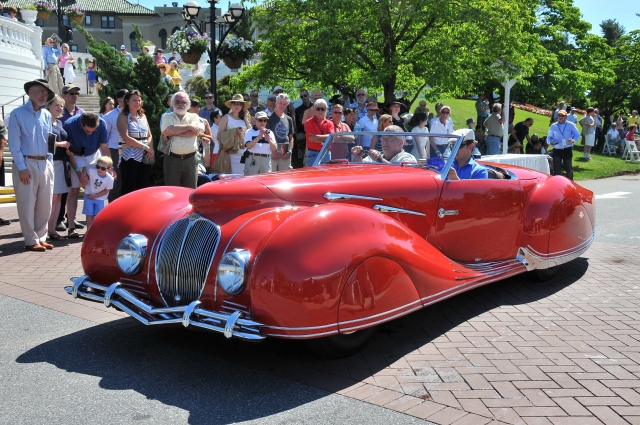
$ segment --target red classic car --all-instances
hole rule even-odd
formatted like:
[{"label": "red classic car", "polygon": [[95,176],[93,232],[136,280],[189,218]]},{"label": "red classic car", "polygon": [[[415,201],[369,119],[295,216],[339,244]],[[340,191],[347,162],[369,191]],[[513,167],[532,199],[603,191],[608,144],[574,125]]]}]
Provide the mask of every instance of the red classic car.
[{"label": "red classic car", "polygon": [[[438,167],[413,163],[390,164],[353,162],[341,158],[307,168],[248,177],[226,176],[193,190],[169,186],[149,188],[124,196],[104,208],[84,238],[81,257],[85,275],[72,279],[73,285],[64,289],[70,294],[117,308],[146,324],[195,326],[250,341],[269,337],[307,340],[313,349],[326,356],[344,356],[359,350],[367,341],[376,326],[462,292],[502,279],[527,272],[543,279],[551,278],[560,265],[586,252],[595,235],[595,210],[593,193],[567,179],[511,165],[484,163],[489,172],[489,179],[449,181],[447,175],[464,137],[458,137],[446,162]],[[339,135],[328,139],[318,157],[326,160]],[[355,138],[378,133],[353,133]]]}]

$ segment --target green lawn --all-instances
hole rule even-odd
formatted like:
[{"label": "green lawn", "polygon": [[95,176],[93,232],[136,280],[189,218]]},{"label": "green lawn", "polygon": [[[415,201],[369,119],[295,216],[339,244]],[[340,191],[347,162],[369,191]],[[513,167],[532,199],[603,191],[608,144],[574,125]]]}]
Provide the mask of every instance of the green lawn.
[{"label": "green lawn", "polygon": [[583,157],[583,146],[575,146],[573,154],[573,166],[578,168],[574,170],[574,180],[588,180],[609,177],[621,174],[628,174],[640,172],[640,163],[632,163],[623,161],[620,156],[613,156],[597,154],[592,154],[592,161],[585,161]]}]

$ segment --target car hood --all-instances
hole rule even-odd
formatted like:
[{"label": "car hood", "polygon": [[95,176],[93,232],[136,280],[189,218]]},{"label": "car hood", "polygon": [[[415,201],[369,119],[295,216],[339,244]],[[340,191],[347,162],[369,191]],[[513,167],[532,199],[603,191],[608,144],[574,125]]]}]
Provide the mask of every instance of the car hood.
[{"label": "car hood", "polygon": [[424,187],[425,180],[433,181],[432,177],[435,173],[412,167],[363,165],[349,165],[337,164],[293,170],[286,172],[264,174],[253,178],[281,199],[294,202],[305,202],[317,204],[328,202],[324,195],[328,193],[336,193],[381,198],[397,197],[403,190],[398,188]]}]

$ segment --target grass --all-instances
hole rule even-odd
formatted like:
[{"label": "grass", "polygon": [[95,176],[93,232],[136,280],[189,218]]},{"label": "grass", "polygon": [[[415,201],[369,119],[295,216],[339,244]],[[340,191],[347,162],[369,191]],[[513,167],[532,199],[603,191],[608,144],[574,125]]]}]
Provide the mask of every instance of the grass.
[{"label": "grass", "polygon": [[599,153],[591,153],[592,161],[587,161],[583,159],[583,146],[575,146],[573,153],[573,166],[578,168],[574,170],[574,180],[587,180],[611,177],[616,175],[640,173],[640,163],[632,163],[623,161],[620,156],[615,156],[603,155]]},{"label": "grass", "polygon": [[[613,156],[597,154],[592,154],[592,161],[585,161],[583,158],[583,146],[578,145],[574,149],[573,167],[578,167],[574,172],[574,180],[589,180],[610,177],[622,174],[627,174],[640,173],[640,163],[631,163],[623,161],[620,156],[615,157]],[[454,123],[454,128],[458,129],[466,127],[466,120],[469,118],[477,119],[477,114],[475,108],[475,100],[461,99],[441,99],[438,101],[451,107],[452,111],[451,117]],[[534,123],[530,129],[530,135],[537,134],[541,137],[547,135],[549,128],[549,117],[544,116],[521,110],[515,108],[515,118],[514,123],[520,122],[530,117],[534,119]],[[434,103],[427,102],[431,111],[435,111]]]}]

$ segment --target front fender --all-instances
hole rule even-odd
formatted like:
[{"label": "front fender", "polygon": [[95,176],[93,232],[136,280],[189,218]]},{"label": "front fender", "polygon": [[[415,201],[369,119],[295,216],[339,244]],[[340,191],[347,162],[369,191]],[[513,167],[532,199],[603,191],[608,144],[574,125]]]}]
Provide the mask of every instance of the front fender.
[{"label": "front fender", "polygon": [[138,275],[128,276],[132,280],[146,281],[147,265],[150,257],[152,244],[162,228],[172,216],[182,216],[190,212],[189,197],[191,190],[186,188],[169,186],[142,189],[123,196],[106,206],[96,217],[90,229],[85,235],[81,252],[82,265],[85,272],[94,282],[108,285],[120,280],[122,274],[116,262],[116,249],[119,242],[125,237],[132,233],[143,234],[147,238],[149,251],[144,265]]},{"label": "front fender", "polygon": [[[393,309],[408,302],[419,305],[422,298],[455,285],[452,262],[415,233],[385,214],[367,208],[348,205],[323,205],[302,210],[290,216],[272,232],[253,262],[249,284],[252,310],[256,320],[267,325],[262,329],[267,335],[285,337],[314,337],[337,333],[341,300],[345,319],[375,315],[379,309]],[[345,286],[351,275],[350,290],[359,291],[362,284],[373,284],[373,308],[366,308],[360,299],[343,297]],[[372,279],[363,278],[370,270],[379,275]],[[402,296],[396,295],[412,286],[411,290]],[[353,273],[363,262],[366,266]]]}]

